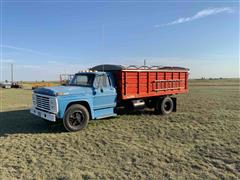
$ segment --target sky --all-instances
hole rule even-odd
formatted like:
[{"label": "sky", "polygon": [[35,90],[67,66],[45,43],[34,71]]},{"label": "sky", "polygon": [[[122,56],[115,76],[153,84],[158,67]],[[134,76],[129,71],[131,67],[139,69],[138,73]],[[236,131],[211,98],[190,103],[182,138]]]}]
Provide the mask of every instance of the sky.
[{"label": "sky", "polygon": [[240,77],[239,70],[239,1],[203,1],[199,2],[189,1],[87,1],[45,1],[24,0],[26,1],[1,0],[1,80],[11,80],[11,63],[14,68],[14,80],[18,81],[23,80],[27,81],[44,80],[59,80],[59,74],[66,73],[72,74],[99,64],[142,65],[145,59],[148,65],[179,66],[190,68],[190,78],[199,78],[203,77],[210,78],[233,78]]}]

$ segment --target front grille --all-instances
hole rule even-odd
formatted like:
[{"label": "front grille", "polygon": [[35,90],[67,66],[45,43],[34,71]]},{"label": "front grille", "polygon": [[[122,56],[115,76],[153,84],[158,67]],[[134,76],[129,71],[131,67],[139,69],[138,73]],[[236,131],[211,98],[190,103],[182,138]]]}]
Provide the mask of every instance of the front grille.
[{"label": "front grille", "polygon": [[36,100],[37,108],[39,108],[45,110],[50,111],[50,101],[49,97],[42,96],[38,95],[36,95]]}]

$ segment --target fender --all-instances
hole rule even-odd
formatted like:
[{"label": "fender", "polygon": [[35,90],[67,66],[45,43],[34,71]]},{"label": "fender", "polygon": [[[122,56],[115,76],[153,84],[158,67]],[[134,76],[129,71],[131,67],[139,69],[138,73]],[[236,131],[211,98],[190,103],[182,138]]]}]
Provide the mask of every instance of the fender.
[{"label": "fender", "polygon": [[70,96],[72,97],[67,96],[63,97],[65,96],[60,96],[58,97],[59,107],[59,111],[57,117],[61,119],[64,117],[64,114],[68,107],[69,107],[73,104],[83,104],[87,106],[86,108],[89,110],[90,117],[93,119],[95,118],[93,108],[92,110],[93,104],[92,106],[93,102],[92,98],[81,98],[84,96]]}]

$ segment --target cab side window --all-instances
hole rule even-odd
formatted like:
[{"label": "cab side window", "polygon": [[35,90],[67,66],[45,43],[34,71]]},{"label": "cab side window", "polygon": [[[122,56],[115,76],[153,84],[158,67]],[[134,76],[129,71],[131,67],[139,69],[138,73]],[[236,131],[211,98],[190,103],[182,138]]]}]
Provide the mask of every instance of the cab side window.
[{"label": "cab side window", "polygon": [[101,84],[101,76],[96,76],[94,82],[94,87],[99,88],[100,88]]},{"label": "cab side window", "polygon": [[104,88],[109,87],[109,83],[108,79],[106,75],[102,75],[102,85]]},{"label": "cab side window", "polygon": [[111,86],[109,84],[109,80],[107,76],[105,75],[99,75],[101,76],[96,76],[94,83],[94,86],[97,88],[105,88]]}]

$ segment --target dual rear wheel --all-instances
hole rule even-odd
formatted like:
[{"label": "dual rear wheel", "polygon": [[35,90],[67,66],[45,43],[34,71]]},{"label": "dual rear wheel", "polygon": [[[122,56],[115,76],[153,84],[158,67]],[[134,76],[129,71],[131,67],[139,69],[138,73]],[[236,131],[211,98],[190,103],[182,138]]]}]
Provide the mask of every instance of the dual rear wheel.
[{"label": "dual rear wheel", "polygon": [[169,114],[173,111],[174,107],[174,104],[172,98],[171,98],[168,96],[164,97],[163,99],[159,99],[156,103],[155,106],[155,110],[158,114],[162,114],[165,115]]}]

